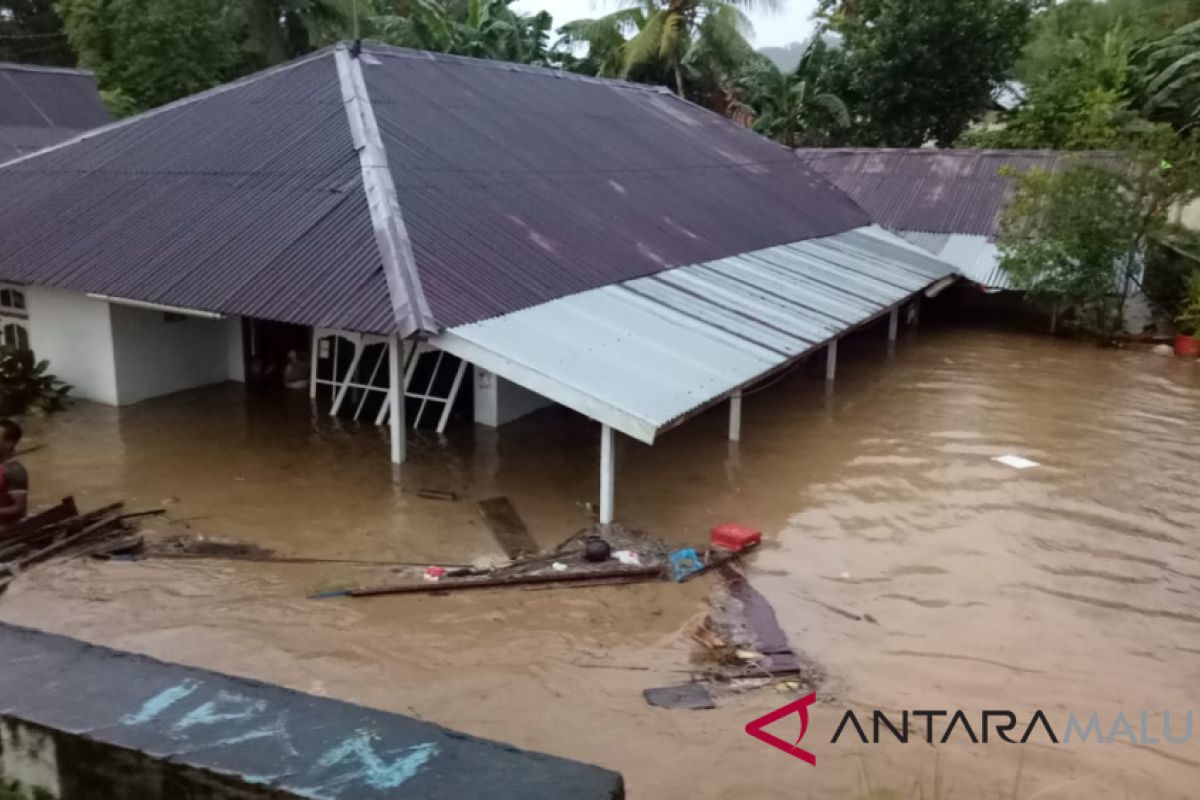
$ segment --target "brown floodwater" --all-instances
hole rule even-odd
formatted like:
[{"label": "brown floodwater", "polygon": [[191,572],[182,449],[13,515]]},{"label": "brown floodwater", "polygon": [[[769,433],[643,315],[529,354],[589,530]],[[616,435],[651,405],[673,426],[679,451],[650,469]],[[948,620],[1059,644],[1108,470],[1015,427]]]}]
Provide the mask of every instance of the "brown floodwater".
[{"label": "brown floodwater", "polygon": [[[1200,770],[1200,744],[973,744],[960,737],[945,745],[828,743],[844,709],[1010,709],[1020,714],[1129,716],[1148,710],[1152,729],[1170,710],[1176,734],[1200,704],[1200,364],[1001,331],[930,329],[905,339],[891,356],[877,340],[844,350],[833,388],[800,371],[745,399],[741,445],[725,441],[725,410],[717,409],[667,434],[652,449],[627,440],[619,446],[618,517],[676,542],[701,542],[712,524],[732,519],[763,528],[764,547],[748,561],[747,575],[772,603],[793,644],[827,672],[806,744],[819,758],[814,769],[745,735],[745,723],[790,699],[772,688],[724,699],[714,711],[671,711],[646,706],[641,689],[686,679],[692,627],[704,616],[713,582],[352,600],[306,601],[311,590],[388,578],[387,569],[210,561],[68,562],[49,565],[20,578],[0,602],[0,619],[414,715],[469,732],[621,770],[636,798],[854,797],[887,786],[903,797],[976,798],[1196,797]],[[177,525],[152,520],[147,527],[248,540],[288,555],[351,559],[459,562],[500,554],[470,500],[509,495],[539,542],[549,548],[588,522],[580,503],[596,497],[597,427],[562,409],[548,409],[495,432],[464,426],[445,440],[420,435],[397,484],[390,479],[384,432],[311,416],[305,397],[249,396],[231,385],[157,400],[119,411],[87,404],[28,428],[34,503],[46,505],[71,492],[87,507],[122,498],[133,507],[165,506]],[[991,458],[1017,454],[1041,465],[1018,471]],[[420,498],[421,487],[458,492],[459,503]]]}]

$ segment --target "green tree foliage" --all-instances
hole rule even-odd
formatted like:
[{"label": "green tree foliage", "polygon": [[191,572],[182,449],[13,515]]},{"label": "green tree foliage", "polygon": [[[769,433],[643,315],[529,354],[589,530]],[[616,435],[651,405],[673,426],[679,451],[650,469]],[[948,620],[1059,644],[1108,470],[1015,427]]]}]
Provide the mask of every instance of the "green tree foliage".
[{"label": "green tree foliage", "polygon": [[370,22],[378,37],[391,44],[439,52],[533,64],[548,64],[552,19],[546,11],[527,15],[512,8],[513,0],[466,0],[465,4],[448,4],[433,0],[412,0],[406,13],[381,14],[373,17]]},{"label": "green tree foliage", "polygon": [[349,0],[94,0],[57,0],[56,6],[70,43],[82,65],[95,71],[106,101],[118,116],[154,107],[208,88],[231,79],[295,57],[334,40],[348,36],[352,24],[347,8]]},{"label": "green tree foliage", "polygon": [[70,387],[48,372],[49,362],[38,361],[31,350],[0,345],[0,416],[17,416],[27,414],[47,414],[62,410],[65,406]]},{"label": "green tree foliage", "polygon": [[1188,335],[1195,336],[1200,335],[1200,269],[1194,269],[1189,276],[1186,284],[1183,305],[1181,310],[1176,319],[1180,331]]},{"label": "green tree foliage", "polygon": [[75,55],[68,42],[60,19],[53,7],[53,0],[0,0],[0,62],[39,64],[72,67],[76,62]]},{"label": "green tree foliage", "polygon": [[818,38],[803,55],[794,71],[784,72],[764,56],[756,59],[746,71],[739,83],[745,94],[745,103],[754,118],[754,130],[790,147],[825,145],[839,132],[849,127],[851,121],[849,112],[843,100],[827,89],[828,75],[825,66],[830,56],[827,46]]},{"label": "green tree foliage", "polygon": [[846,101],[855,115],[854,141],[862,145],[918,146],[932,140],[945,147],[956,141],[969,124],[988,109],[993,88],[1005,78],[1026,39],[1032,0],[821,0],[820,13],[826,27],[842,35],[846,54],[836,93]]},{"label": "green tree foliage", "polygon": [[1120,178],[1112,172],[1091,166],[1080,165],[1060,173],[1034,170],[1018,178],[1016,195],[1005,211],[1000,239],[1001,263],[1015,289],[1027,292],[1031,300],[1048,300],[1065,313],[1078,329],[1102,337],[1108,337],[1119,327],[1123,297],[1119,296],[1120,282],[1113,266],[1124,262],[1133,241],[1136,215],[1131,199],[1123,192]]},{"label": "green tree foliage", "polygon": [[1200,152],[1195,141],[1177,138],[1172,131],[1160,126],[1136,139],[1137,150],[1127,150],[1106,164],[1082,160],[1058,172],[1034,170],[1018,178],[1015,196],[1004,212],[999,240],[1002,267],[1008,272],[1014,288],[1028,292],[1032,298],[1050,299],[1069,315],[1076,328],[1103,338],[1111,335],[1121,323],[1125,299],[1139,284],[1142,263],[1151,243],[1171,235],[1170,210],[1200,194]]},{"label": "green tree foliage", "polygon": [[1134,41],[1128,28],[1119,22],[1110,29],[1099,34],[1079,34],[1062,42],[1056,54],[1048,60],[1039,76],[1028,85],[1025,101],[999,129],[966,134],[962,143],[974,146],[1010,148],[1103,149],[1114,147],[1145,125],[1130,99],[1136,90],[1139,73],[1131,64],[1130,53]]},{"label": "green tree foliage", "polygon": [[633,7],[598,18],[578,19],[566,23],[557,30],[559,37],[553,46],[553,59],[570,71],[601,77],[618,77],[625,73],[623,49],[627,38],[626,34],[639,29],[646,23],[642,8]]},{"label": "green tree foliage", "polygon": [[1152,43],[1140,52],[1146,61],[1150,79],[1145,90],[1146,97],[1145,110],[1150,116],[1168,120],[1182,132],[1200,126],[1200,21],[1195,21],[1181,27],[1169,35]]},{"label": "green tree foliage", "polygon": [[[241,41],[242,61],[238,66],[239,73],[247,73],[286,61],[338,40],[352,36],[354,0],[223,0],[230,25]],[[367,0],[362,0],[361,5],[366,6]]]},{"label": "green tree foliage", "polygon": [[1063,46],[1078,37],[1098,38],[1118,26],[1127,31],[1133,40],[1144,41],[1161,38],[1177,28],[1200,17],[1200,0],[1066,0],[1049,4],[1033,17],[1032,33],[1014,70],[1014,78],[1026,84],[1035,83],[1060,65]]},{"label": "green tree foliage", "polygon": [[698,87],[701,94],[718,84],[723,90],[731,88],[735,74],[754,54],[745,37],[752,29],[743,11],[754,9],[777,10],[780,0],[639,0],[636,4],[600,18],[570,22],[560,29],[566,47],[588,44],[588,56],[575,62],[578,66],[609,70],[614,62],[620,63],[620,76],[632,79],[651,79],[664,73],[669,76],[669,83],[680,96],[686,95],[689,82],[710,85]]},{"label": "green tree foliage", "polygon": [[238,45],[231,37],[229,15],[223,0],[191,0],[187,4],[171,0],[59,0],[57,7],[70,40],[83,66],[93,69],[112,111],[119,114],[150,108],[208,88],[232,77],[239,62]]}]

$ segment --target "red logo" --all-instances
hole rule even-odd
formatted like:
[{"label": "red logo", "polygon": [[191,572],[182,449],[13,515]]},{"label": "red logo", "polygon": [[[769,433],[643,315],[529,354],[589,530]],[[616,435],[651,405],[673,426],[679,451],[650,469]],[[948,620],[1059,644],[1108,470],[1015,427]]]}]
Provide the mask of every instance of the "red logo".
[{"label": "red logo", "polygon": [[[756,719],[746,724],[745,731],[753,737],[782,751],[798,758],[811,765],[816,765],[816,756],[797,746],[804,737],[809,724],[808,707],[816,701],[815,692],[810,694]],[[764,730],[767,726],[793,714],[797,714],[800,719],[800,732],[794,743],[790,743]]]}]

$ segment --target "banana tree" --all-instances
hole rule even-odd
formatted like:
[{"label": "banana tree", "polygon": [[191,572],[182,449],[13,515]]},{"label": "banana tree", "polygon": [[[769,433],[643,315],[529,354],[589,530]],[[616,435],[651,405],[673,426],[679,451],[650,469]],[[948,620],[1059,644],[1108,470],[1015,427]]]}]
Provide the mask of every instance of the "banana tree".
[{"label": "banana tree", "polygon": [[1150,114],[1170,119],[1181,130],[1185,131],[1200,125],[1200,19],[1178,29],[1170,35],[1153,43],[1143,51],[1152,75],[1146,90],[1147,96],[1146,111]]},{"label": "banana tree", "polygon": [[755,119],[753,129],[790,147],[819,143],[826,131],[848,127],[851,121],[849,111],[844,101],[834,93],[823,90],[821,73],[824,45],[818,40],[805,53],[795,71],[785,74],[770,60],[759,57],[739,82],[746,95],[746,106]]}]

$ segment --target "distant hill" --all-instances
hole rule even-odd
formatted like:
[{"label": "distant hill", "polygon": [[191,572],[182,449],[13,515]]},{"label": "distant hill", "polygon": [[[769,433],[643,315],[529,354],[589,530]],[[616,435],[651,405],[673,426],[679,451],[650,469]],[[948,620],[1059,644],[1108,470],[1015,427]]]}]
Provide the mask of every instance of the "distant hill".
[{"label": "distant hill", "polygon": [[[757,52],[771,60],[782,72],[789,72],[795,69],[803,55],[812,43],[813,37],[801,41],[793,42],[783,46],[759,48]],[[830,31],[824,31],[818,34],[827,47],[834,50],[840,49],[842,45],[841,35]]]},{"label": "distant hill", "polygon": [[795,69],[808,45],[808,41],[802,42],[798,41],[777,47],[763,47],[758,49],[759,53],[767,57],[783,72],[789,72]]}]

